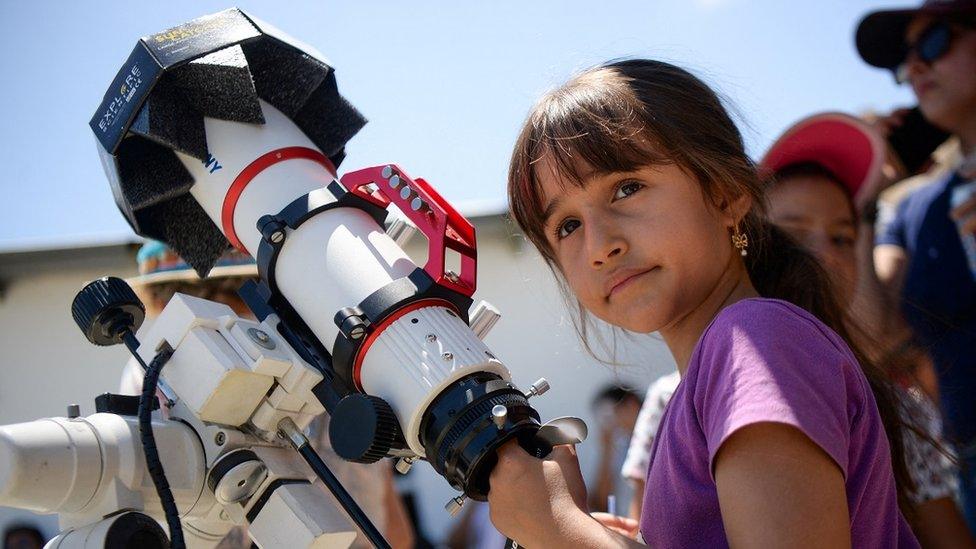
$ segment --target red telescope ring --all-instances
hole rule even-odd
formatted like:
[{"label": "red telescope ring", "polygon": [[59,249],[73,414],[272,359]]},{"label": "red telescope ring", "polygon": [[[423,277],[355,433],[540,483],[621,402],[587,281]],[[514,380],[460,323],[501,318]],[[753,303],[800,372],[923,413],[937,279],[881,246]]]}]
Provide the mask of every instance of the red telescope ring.
[{"label": "red telescope ring", "polygon": [[230,243],[240,251],[250,254],[238,237],[234,225],[234,216],[237,204],[244,190],[253,179],[266,169],[278,163],[294,159],[304,159],[314,161],[321,165],[335,178],[337,173],[334,165],[324,154],[317,150],[305,147],[294,146],[273,150],[257,158],[244,168],[235,179],[228,190],[223,202],[221,216],[223,232]]}]

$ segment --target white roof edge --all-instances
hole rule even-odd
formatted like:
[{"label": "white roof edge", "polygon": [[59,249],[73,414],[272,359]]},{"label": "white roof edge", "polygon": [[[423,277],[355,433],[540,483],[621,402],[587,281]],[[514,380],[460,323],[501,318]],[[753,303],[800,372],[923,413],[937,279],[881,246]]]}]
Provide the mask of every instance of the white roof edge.
[{"label": "white roof edge", "polygon": [[[0,238],[0,255],[23,253],[107,247],[141,243],[144,239],[128,231],[85,234],[45,236],[4,240]],[[465,216],[472,219],[502,216],[506,214],[508,209],[506,200],[493,199],[462,202],[455,207]]]},{"label": "white roof edge", "polygon": [[93,248],[117,246],[143,242],[142,238],[132,233],[124,232],[116,233],[106,233],[63,235],[20,238],[21,239],[0,240],[0,254],[7,254]]}]

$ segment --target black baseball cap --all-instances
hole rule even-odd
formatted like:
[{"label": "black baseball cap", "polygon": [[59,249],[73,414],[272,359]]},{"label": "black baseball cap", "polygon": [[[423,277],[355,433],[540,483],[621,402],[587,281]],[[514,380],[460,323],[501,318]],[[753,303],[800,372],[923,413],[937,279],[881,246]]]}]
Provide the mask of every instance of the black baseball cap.
[{"label": "black baseball cap", "polygon": [[907,49],[904,41],[906,28],[913,18],[920,15],[950,18],[970,14],[976,15],[976,0],[927,0],[916,8],[877,11],[868,14],[860,21],[856,33],[856,44],[859,54],[869,64],[879,68],[894,69],[905,59]]}]

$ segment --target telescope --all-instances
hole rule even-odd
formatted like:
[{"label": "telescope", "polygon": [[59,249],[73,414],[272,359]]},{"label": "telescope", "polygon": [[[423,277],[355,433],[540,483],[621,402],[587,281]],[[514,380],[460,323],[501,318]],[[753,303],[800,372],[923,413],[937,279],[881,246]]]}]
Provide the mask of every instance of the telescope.
[{"label": "telescope", "polygon": [[[364,464],[391,457],[401,473],[422,459],[461,494],[447,503],[454,513],[467,498],[485,501],[498,447],[513,439],[533,455],[544,457],[554,445],[580,442],[587,434],[578,418],[559,418],[543,425],[529,399],[549,389],[544,379],[522,391],[512,381],[510,371],[482,340],[500,314],[484,301],[475,306],[477,250],[475,228],[428,183],[393,163],[338,174],[346,145],[366,121],[339,93],[334,69],[320,54],[240,9],[229,9],[141,39],[116,76],[90,124],[117,205],[136,234],[166,242],[203,277],[230,245],[254,257],[260,277],[239,290],[257,320],[241,319],[227,306],[177,293],[150,327],[139,330],[145,310],[122,280],[109,277],[92,282],[76,296],[71,313],[91,343],[126,345],[147,372],[141,397],[103,394],[92,417],[53,418],[0,428],[0,504],[60,515],[62,531],[51,547],[164,546],[213,546],[233,525],[244,524],[259,547],[343,547],[352,542],[357,527],[376,547],[389,546],[309,444],[303,431],[318,414],[330,413],[329,438],[337,455]],[[409,226],[427,238],[427,262],[418,267],[400,247]],[[396,207],[407,220],[389,221],[389,209]],[[165,519],[168,535],[156,522]]]}]

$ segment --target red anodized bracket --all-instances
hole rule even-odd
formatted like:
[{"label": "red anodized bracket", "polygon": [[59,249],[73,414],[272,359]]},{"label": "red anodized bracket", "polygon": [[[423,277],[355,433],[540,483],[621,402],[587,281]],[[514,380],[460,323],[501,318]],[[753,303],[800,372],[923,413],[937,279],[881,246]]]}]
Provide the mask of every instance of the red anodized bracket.
[{"label": "red anodized bracket", "polygon": [[[477,257],[475,231],[471,223],[451,206],[448,202],[422,178],[412,179],[398,165],[391,164],[366,168],[344,174],[339,181],[350,192],[385,209],[392,202],[421,230],[428,240],[428,259],[424,269],[437,284],[471,297],[476,289],[476,275]],[[457,252],[461,257],[460,273],[455,276],[445,271],[445,256],[448,248]],[[392,175],[398,175],[402,184],[394,190],[389,184],[389,178],[383,176],[383,171],[388,165],[392,170]],[[415,197],[423,201],[423,206],[418,210],[411,208],[411,202]],[[405,199],[400,195],[404,186],[412,191]],[[376,186],[376,191],[369,188],[370,183]]]}]

